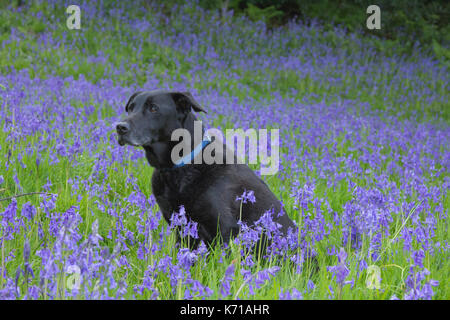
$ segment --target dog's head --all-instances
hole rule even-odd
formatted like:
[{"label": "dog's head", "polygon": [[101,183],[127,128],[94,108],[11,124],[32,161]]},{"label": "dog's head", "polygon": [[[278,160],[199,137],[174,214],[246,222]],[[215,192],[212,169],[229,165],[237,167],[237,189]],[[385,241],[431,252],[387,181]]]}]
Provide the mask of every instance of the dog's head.
[{"label": "dog's head", "polygon": [[158,143],[166,143],[170,142],[172,133],[175,129],[188,127],[192,125],[194,117],[191,111],[206,112],[192,96],[189,92],[178,92],[159,90],[152,91],[137,92],[132,95],[126,105],[125,110],[129,115],[115,126],[118,134],[118,143],[121,145],[129,144],[135,146],[151,146]]}]

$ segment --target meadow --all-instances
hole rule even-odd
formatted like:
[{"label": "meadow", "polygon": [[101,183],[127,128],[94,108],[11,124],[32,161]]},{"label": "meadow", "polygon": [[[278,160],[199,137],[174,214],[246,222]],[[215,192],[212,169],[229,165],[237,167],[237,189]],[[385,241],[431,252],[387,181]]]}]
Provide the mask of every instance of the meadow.
[{"label": "meadow", "polygon": [[[148,1],[81,1],[81,30],[68,30],[66,25],[68,1],[33,1],[22,6],[0,4],[0,290],[0,299],[450,299],[449,221],[450,195],[450,118],[448,66],[437,60],[417,42],[412,53],[404,54],[399,43],[352,32],[339,27],[324,29],[318,21],[293,22],[272,28],[231,12],[205,11],[194,2],[171,7]],[[280,171],[274,176],[262,176],[299,229],[281,240],[268,221],[253,229],[244,227],[241,234],[227,246],[200,247],[192,251],[176,243],[175,226],[185,226],[182,232],[196,232],[180,207],[171,224],[165,223],[151,190],[152,168],[148,165],[142,149],[119,146],[113,124],[125,115],[124,105],[133,92],[160,88],[189,91],[208,112],[198,117],[214,128],[276,128],[280,130]],[[244,249],[254,243],[255,232],[272,229],[275,240],[266,259],[260,259]],[[251,201],[247,194],[239,201]]]}]

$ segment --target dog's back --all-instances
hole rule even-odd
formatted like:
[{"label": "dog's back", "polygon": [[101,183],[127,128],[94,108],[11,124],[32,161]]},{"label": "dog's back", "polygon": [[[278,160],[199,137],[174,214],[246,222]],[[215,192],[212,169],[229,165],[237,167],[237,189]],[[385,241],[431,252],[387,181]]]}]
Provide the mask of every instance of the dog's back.
[{"label": "dog's back", "polygon": [[[153,192],[165,218],[169,223],[172,213],[178,211],[181,205],[185,207],[186,212],[189,217],[199,224],[199,239],[208,242],[213,241],[219,231],[223,240],[227,243],[232,235],[237,235],[239,231],[238,221],[242,221],[251,227],[265,212],[270,211],[272,220],[281,225],[280,231],[286,235],[289,227],[295,228],[294,224],[287,214],[282,212],[281,203],[271,191],[264,181],[260,178],[245,164],[201,164],[197,165],[191,165],[171,170],[155,170],[152,180]],[[246,194],[252,196],[246,198]]]}]

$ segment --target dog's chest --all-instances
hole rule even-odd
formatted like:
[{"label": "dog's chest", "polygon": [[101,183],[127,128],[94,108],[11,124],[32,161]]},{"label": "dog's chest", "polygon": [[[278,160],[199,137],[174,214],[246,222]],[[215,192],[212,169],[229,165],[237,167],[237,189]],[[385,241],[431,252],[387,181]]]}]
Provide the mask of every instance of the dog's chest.
[{"label": "dog's chest", "polygon": [[194,203],[196,198],[195,193],[195,189],[190,182],[184,177],[177,179],[177,177],[169,177],[162,175],[152,178],[152,189],[158,204],[166,220],[169,221],[171,216],[174,212],[178,212],[181,205],[188,209]]}]

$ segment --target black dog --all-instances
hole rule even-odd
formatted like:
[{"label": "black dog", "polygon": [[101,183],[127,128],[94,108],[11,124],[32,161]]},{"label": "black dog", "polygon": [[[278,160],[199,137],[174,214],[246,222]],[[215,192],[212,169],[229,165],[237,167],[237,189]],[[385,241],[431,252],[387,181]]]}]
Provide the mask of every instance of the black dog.
[{"label": "black dog", "polygon": [[[210,244],[219,232],[223,241],[228,242],[232,235],[236,236],[240,229],[238,223],[240,219],[250,226],[267,211],[273,209],[273,220],[281,225],[281,233],[286,234],[289,228],[295,228],[294,224],[289,217],[281,212],[281,206],[279,201],[264,182],[245,164],[187,164],[183,166],[176,166],[171,159],[171,151],[178,141],[171,141],[171,133],[178,128],[186,128],[193,136],[195,115],[190,111],[206,112],[194,99],[189,92],[173,92],[157,90],[148,92],[137,92],[131,96],[126,106],[127,118],[117,124],[118,141],[120,145],[126,144],[143,147],[149,164],[155,168],[152,178],[152,189],[166,221],[169,222],[173,213],[178,211],[181,205],[185,207],[186,215],[198,224],[198,239]],[[252,189],[256,199],[255,203],[235,201],[237,197]],[[194,140],[191,146],[195,149]]]}]

